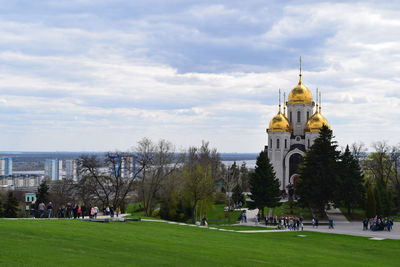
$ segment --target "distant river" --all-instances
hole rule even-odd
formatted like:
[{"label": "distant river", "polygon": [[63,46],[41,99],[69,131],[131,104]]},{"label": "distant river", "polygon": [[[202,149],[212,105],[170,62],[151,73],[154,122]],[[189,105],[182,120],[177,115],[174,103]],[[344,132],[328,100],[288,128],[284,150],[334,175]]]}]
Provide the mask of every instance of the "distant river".
[{"label": "distant river", "polygon": [[[255,168],[256,160],[236,160],[236,164],[240,167],[243,162],[245,162],[248,169],[249,168],[253,168],[251,169]],[[222,161],[223,164],[227,166],[231,166],[235,161]]]}]

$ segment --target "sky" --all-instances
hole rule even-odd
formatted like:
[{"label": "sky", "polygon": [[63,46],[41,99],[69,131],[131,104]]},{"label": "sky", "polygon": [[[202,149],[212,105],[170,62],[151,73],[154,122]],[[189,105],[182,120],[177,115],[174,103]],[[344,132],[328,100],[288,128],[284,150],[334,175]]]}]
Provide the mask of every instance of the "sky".
[{"label": "sky", "polygon": [[204,139],[221,152],[259,152],[267,143],[266,129],[270,120],[277,112],[279,88],[287,94],[298,83],[299,55],[303,60],[303,83],[314,93],[317,86],[322,93],[322,112],[329,121],[340,146],[362,141],[369,147],[373,142],[385,140],[391,144],[399,143],[400,121],[400,3],[396,1],[276,1],[254,0],[244,1],[136,0],[0,1],[0,151],[91,151],[128,150],[144,137],[154,140],[166,139],[172,142],[178,150],[200,145]]}]

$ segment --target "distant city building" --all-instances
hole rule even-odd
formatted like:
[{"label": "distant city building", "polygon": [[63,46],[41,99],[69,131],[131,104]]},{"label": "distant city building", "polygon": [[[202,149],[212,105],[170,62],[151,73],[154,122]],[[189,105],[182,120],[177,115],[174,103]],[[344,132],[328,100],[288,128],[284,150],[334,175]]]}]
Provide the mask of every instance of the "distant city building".
[{"label": "distant city building", "polygon": [[65,160],[65,178],[70,179],[71,179],[74,181],[78,181],[78,172],[77,161],[75,160]]},{"label": "distant city building", "polygon": [[62,178],[62,169],[63,171],[62,165],[62,161],[61,161],[57,159],[47,159],[45,162],[45,177],[50,179],[54,181],[57,180],[61,180]]},{"label": "distant city building", "polygon": [[12,158],[1,158],[0,161],[0,175],[6,175],[4,176],[12,175],[13,173],[13,165]]},{"label": "distant city building", "polygon": [[122,157],[121,162],[121,177],[124,178],[134,178],[135,166],[135,161],[133,156],[125,156],[127,157]]},{"label": "distant city building", "polygon": [[36,190],[37,188],[44,179],[44,175],[37,175],[31,174],[33,175],[18,175],[4,176],[0,176],[0,189],[5,190],[16,190],[29,191]]}]

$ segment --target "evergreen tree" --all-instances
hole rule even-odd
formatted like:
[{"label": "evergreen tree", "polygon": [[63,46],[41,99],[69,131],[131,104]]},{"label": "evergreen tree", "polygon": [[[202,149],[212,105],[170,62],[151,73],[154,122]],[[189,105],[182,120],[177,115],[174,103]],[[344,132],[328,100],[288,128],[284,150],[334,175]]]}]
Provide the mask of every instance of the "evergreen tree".
[{"label": "evergreen tree", "polygon": [[36,205],[38,206],[41,202],[46,203],[48,202],[48,197],[49,185],[48,187],[47,183],[45,179],[40,185],[38,188],[37,195]]},{"label": "evergreen tree", "polygon": [[7,199],[4,205],[4,217],[9,218],[16,218],[17,216],[18,205],[18,201],[14,195],[12,191],[9,191],[7,197]]},{"label": "evergreen tree", "polygon": [[342,202],[347,209],[347,213],[350,215],[352,209],[356,204],[360,204],[363,199],[364,194],[365,190],[363,184],[363,176],[358,161],[351,153],[348,144],[344,153],[341,157],[341,160],[339,164],[340,168],[340,174],[338,188],[336,194],[337,203]]},{"label": "evergreen tree", "polygon": [[237,204],[242,203],[242,206],[245,202],[245,198],[243,194],[241,186],[238,183],[234,188],[233,190],[232,197],[233,200],[235,205],[239,205]]},{"label": "evergreen tree", "polygon": [[3,217],[4,217],[3,206],[2,194],[1,196],[0,194],[0,218]]},{"label": "evergreen tree", "polygon": [[332,131],[324,124],[320,131],[319,136],[315,139],[314,143],[306,154],[303,164],[299,170],[300,180],[296,188],[296,192],[299,196],[302,203],[318,210],[321,216],[324,216],[326,206],[329,202],[334,200],[335,193],[338,187],[338,165],[337,161],[339,156],[339,152],[335,150],[337,146],[335,141],[333,141]]},{"label": "evergreen tree", "polygon": [[254,202],[254,206],[260,209],[264,218],[264,208],[268,207],[272,208],[280,205],[281,193],[279,188],[280,186],[279,180],[276,178],[275,173],[271,164],[265,152],[261,152],[258,157],[256,163],[255,171],[251,174],[249,182],[250,192],[252,193],[251,198]]},{"label": "evergreen tree", "polygon": [[369,185],[367,190],[366,199],[366,214],[367,218],[372,218],[376,216],[376,202],[373,189],[371,185]]}]

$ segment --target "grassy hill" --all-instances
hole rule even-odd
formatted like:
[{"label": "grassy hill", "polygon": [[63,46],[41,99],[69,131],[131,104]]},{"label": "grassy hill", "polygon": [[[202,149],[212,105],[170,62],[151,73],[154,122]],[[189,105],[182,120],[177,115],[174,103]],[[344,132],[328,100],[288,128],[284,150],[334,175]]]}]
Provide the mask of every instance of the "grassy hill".
[{"label": "grassy hill", "polygon": [[0,220],[0,266],[132,266],[136,265],[147,266],[163,265],[176,266],[249,266],[257,265],[332,266],[398,266],[399,261],[398,252],[400,248],[400,241],[394,240],[373,241],[366,238],[340,235],[309,232],[301,232],[307,237],[298,237],[299,232],[268,233],[249,234],[230,232],[224,232],[194,227],[152,222],[133,222],[125,223],[117,222],[104,224],[84,221],[64,220]]}]

